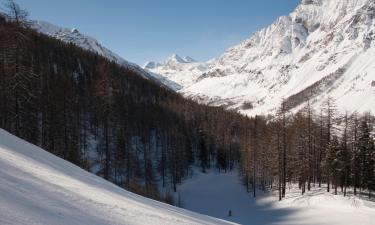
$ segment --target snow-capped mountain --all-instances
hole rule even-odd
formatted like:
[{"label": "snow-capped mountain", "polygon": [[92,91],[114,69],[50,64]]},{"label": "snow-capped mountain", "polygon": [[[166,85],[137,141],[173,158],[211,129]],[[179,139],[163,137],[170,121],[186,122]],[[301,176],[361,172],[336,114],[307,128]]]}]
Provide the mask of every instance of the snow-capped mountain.
[{"label": "snow-capped mountain", "polygon": [[[314,106],[318,107],[326,97],[330,96],[336,100],[337,107],[342,111],[346,110],[363,112],[375,110],[375,0],[303,0],[297,8],[289,15],[280,17],[271,25],[255,33],[251,37],[240,44],[229,49],[219,57],[206,63],[200,63],[201,71],[190,72],[190,67],[179,66],[175,68],[162,66],[151,70],[167,77],[183,86],[180,92],[189,97],[205,103],[227,106],[248,114],[264,114],[273,113],[284,98],[288,102],[289,107],[296,110],[302,107],[309,97]],[[173,77],[184,77],[183,81]]]},{"label": "snow-capped mountain", "polygon": [[136,72],[145,78],[150,79],[174,89],[180,88],[180,86],[173,82],[158,74],[154,74],[141,68],[141,67],[134,63],[129,62],[110,50],[101,45],[97,40],[91,37],[81,33],[78,29],[74,28],[73,29],[63,28],[59,27],[48,22],[42,21],[34,21],[31,23],[31,27],[39,32],[60,40],[68,43],[72,43],[86,50],[88,50],[98,54],[106,58],[119,64],[120,65]]},{"label": "snow-capped mountain", "polygon": [[163,62],[149,62],[144,65],[144,69],[156,74],[159,74],[172,81],[180,85],[180,88],[176,90],[180,90],[185,88],[197,82],[197,79],[206,71],[210,68],[211,64],[208,62],[202,63],[204,62],[199,62],[188,56],[183,58],[176,54],[174,54],[169,57]]},{"label": "snow-capped mountain", "polygon": [[198,62],[196,60],[188,56],[186,56],[185,58],[184,56],[184,61],[189,63]]}]

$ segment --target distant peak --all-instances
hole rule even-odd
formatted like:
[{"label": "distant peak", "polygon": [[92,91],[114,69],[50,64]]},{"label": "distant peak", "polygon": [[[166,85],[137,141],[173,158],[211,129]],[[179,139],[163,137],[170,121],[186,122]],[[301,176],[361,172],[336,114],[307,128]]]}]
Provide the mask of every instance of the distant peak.
[{"label": "distant peak", "polygon": [[171,56],[166,59],[165,63],[173,62],[176,63],[176,62],[179,63],[188,63],[197,62],[196,60],[188,56],[187,56],[183,58],[181,57],[177,54],[172,54]]},{"label": "distant peak", "polygon": [[180,56],[176,54],[173,54],[165,61],[170,62],[175,62],[182,63],[186,63],[186,61],[180,57]]},{"label": "distant peak", "polygon": [[143,68],[146,69],[153,69],[160,66],[161,64],[157,62],[151,61],[150,62],[146,62]]},{"label": "distant peak", "polygon": [[73,28],[72,30],[71,28],[71,33],[79,33],[79,30],[77,28]]},{"label": "distant peak", "polygon": [[302,0],[301,3],[303,5],[320,5],[322,4],[322,0]]},{"label": "distant peak", "polygon": [[184,61],[189,62],[187,63],[198,62],[196,60],[188,56],[186,56],[185,58],[184,56]]},{"label": "distant peak", "polygon": [[182,57],[177,54],[174,53],[163,61],[164,62],[149,61],[144,64],[143,68],[146,69],[151,70],[161,66],[175,66],[179,64],[186,64],[198,62],[196,60],[188,56],[182,58]]}]

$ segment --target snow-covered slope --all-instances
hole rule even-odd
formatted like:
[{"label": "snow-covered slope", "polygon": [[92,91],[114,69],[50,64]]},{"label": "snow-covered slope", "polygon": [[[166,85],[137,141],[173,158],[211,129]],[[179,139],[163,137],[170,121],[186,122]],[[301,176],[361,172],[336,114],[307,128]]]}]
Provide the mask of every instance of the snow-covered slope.
[{"label": "snow-covered slope", "polygon": [[[375,225],[375,202],[353,196],[351,192],[349,197],[344,197],[342,193],[336,195],[326,192],[326,188],[322,188],[314,187],[303,196],[302,196],[297,184],[289,186],[285,198],[279,203],[277,192],[269,193],[257,192],[257,198],[255,199],[247,192],[236,170],[228,173],[218,173],[210,170],[207,174],[198,172],[192,178],[185,181],[178,189],[179,195],[184,208],[242,224],[261,225],[281,224],[290,225],[352,225],[356,224],[367,225]],[[232,217],[227,216],[230,209],[232,212]]]},{"label": "snow-covered slope", "polygon": [[[273,113],[283,99],[287,100],[291,108],[298,109],[310,98],[314,106],[318,107],[327,96],[335,98],[339,110],[357,110],[361,112],[375,109],[375,0],[303,0],[300,4],[291,14],[281,17],[269,26],[255,33],[242,43],[229,49],[220,57],[209,62],[210,67],[199,75],[192,73],[190,81],[173,80],[184,86],[181,90],[184,95],[203,102],[215,105],[225,105],[230,108],[235,108],[245,113],[252,114],[264,114]],[[181,71],[166,71],[170,74],[174,73],[185,77],[190,73],[188,68]],[[164,70],[152,70],[168,77]]]},{"label": "snow-covered slope", "polygon": [[227,222],[174,207],[139,196],[126,191],[55,156],[0,129],[0,224],[4,225],[13,224],[21,225],[46,224],[50,225],[59,224],[95,225],[112,224],[190,224],[232,224]]},{"label": "snow-covered slope", "polygon": [[68,43],[72,43],[86,50],[88,50],[98,54],[108,59],[117,63],[122,66],[134,71],[135,71],[146,79],[150,79],[157,82],[165,85],[174,89],[180,88],[180,86],[174,82],[169,80],[164,77],[154,73],[146,71],[136,64],[129,62],[110,50],[101,45],[97,40],[91,37],[81,33],[78,29],[74,28],[73,29],[63,28],[59,27],[48,22],[42,21],[34,21],[31,23],[31,27],[39,32],[60,40]]},{"label": "snow-covered slope", "polygon": [[149,62],[144,65],[144,69],[145,69],[155,74],[159,74],[172,81],[180,85],[180,87],[178,90],[188,87],[197,82],[197,80],[202,74],[204,72],[211,68],[211,64],[208,62],[202,63],[204,62],[198,62],[192,58],[188,56],[182,58],[176,54],[169,57],[163,62]]}]

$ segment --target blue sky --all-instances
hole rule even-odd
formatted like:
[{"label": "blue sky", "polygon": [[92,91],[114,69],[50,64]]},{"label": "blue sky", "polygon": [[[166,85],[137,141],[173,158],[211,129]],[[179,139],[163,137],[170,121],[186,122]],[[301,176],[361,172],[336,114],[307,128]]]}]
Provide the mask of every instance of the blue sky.
[{"label": "blue sky", "polygon": [[16,0],[21,6],[29,10],[31,19],[44,20],[60,26],[71,28],[77,28],[82,32],[96,38],[105,46],[128,60],[142,65],[147,61],[155,60],[159,61],[174,53],[184,56],[188,55],[198,60],[207,60],[220,55],[229,47],[239,43],[250,36],[254,32],[271,23],[279,16],[289,14],[301,0],[62,0]]}]

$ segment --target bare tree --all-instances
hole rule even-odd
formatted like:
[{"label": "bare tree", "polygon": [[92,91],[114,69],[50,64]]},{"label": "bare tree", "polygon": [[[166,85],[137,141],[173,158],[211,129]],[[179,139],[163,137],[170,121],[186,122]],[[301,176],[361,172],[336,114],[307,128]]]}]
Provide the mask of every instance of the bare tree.
[{"label": "bare tree", "polygon": [[327,154],[326,162],[326,168],[327,188],[327,192],[330,192],[330,188],[332,176],[332,173],[331,168],[328,161],[329,161],[330,154],[327,153],[329,153],[333,151],[331,143],[332,139],[333,127],[333,123],[335,119],[336,109],[336,107],[334,101],[331,97],[328,97],[326,101],[324,103],[324,107],[326,122],[326,141],[325,145],[326,149],[325,150]]},{"label": "bare tree", "polygon": [[13,0],[4,0],[3,3],[3,10],[7,19],[10,21],[17,23],[15,24],[23,25],[27,25],[27,19],[29,15],[28,11],[27,10],[22,8]]}]

